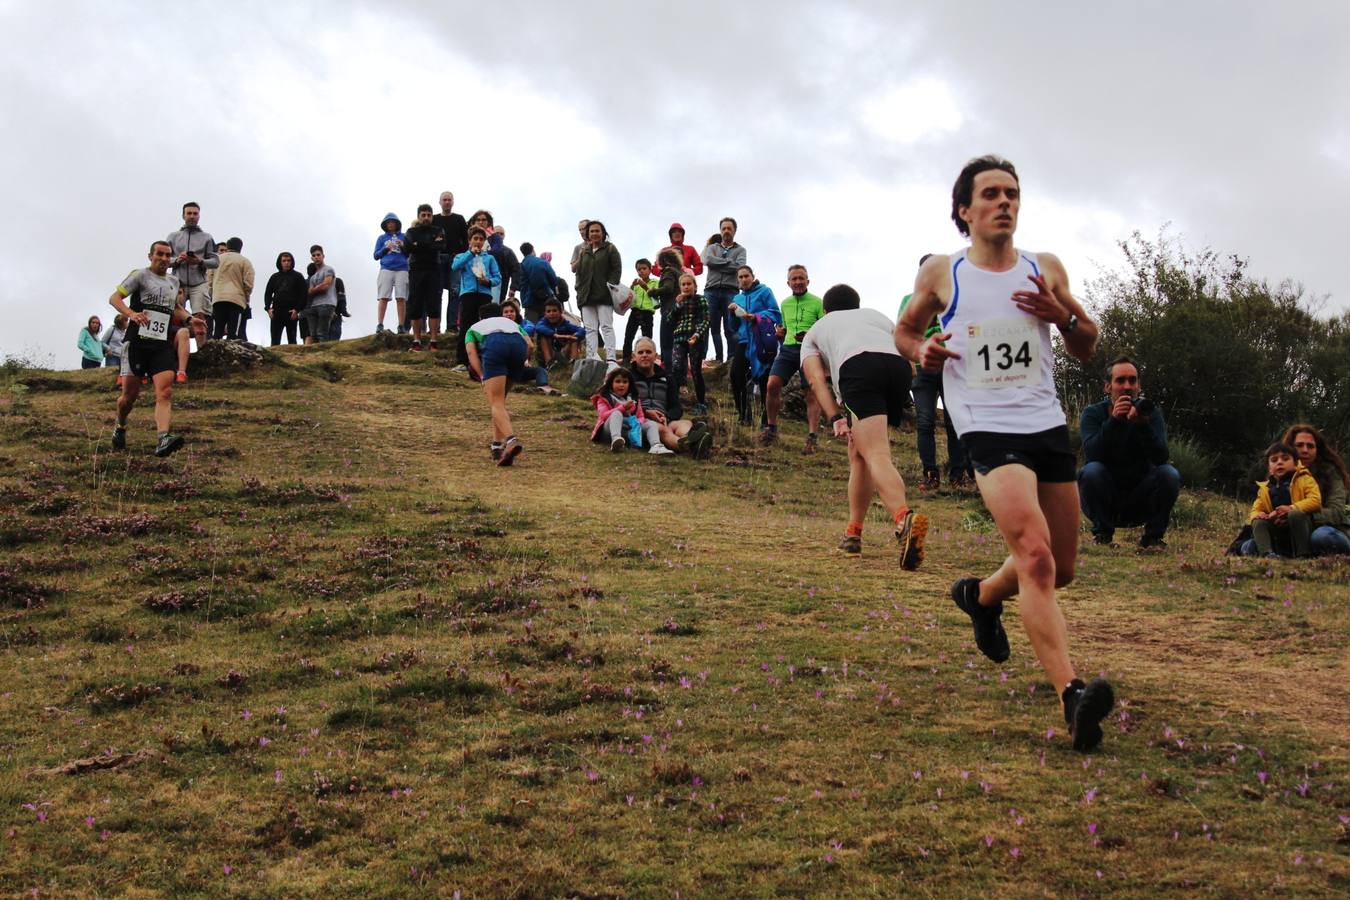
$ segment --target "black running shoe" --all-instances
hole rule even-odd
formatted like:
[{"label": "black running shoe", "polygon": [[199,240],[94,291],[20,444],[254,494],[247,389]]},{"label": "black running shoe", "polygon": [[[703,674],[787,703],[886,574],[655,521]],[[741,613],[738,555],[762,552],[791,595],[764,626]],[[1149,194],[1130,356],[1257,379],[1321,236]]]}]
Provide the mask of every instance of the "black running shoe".
[{"label": "black running shoe", "polygon": [[975,642],[982,653],[995,662],[1001,663],[1007,660],[1010,654],[1009,642],[1001,621],[1003,609],[1002,602],[993,607],[979,605],[979,578],[961,578],[952,585],[951,595],[956,605],[970,616],[973,625]]},{"label": "black running shoe", "polygon": [[1108,715],[1114,704],[1114,694],[1112,686],[1104,679],[1096,678],[1085,685],[1081,679],[1075,679],[1063,690],[1064,715],[1073,739],[1073,748],[1081,753],[1091,751],[1101,743],[1103,732],[1100,723]]},{"label": "black running shoe", "polygon": [[167,431],[160,438],[154,452],[155,456],[160,458],[167,457],[178,451],[184,445],[184,439],[180,436]]},{"label": "black running shoe", "polygon": [[124,427],[115,427],[112,434],[111,443],[112,448],[116,450],[124,450],[126,447],[126,431]]},{"label": "black running shoe", "polygon": [[845,556],[850,557],[860,557],[862,554],[862,543],[860,535],[845,535],[838,546]]}]

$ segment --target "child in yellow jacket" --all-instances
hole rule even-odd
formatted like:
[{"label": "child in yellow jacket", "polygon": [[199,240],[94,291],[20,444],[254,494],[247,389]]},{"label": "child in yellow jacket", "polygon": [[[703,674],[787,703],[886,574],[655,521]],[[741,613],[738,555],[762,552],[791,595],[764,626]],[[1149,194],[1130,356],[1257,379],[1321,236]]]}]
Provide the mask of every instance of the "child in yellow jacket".
[{"label": "child in yellow jacket", "polygon": [[1248,555],[1305,557],[1311,555],[1311,514],[1321,508],[1321,493],[1314,476],[1299,462],[1293,448],[1283,443],[1274,443],[1265,451],[1270,479],[1258,483],[1258,492],[1249,517],[1252,528],[1252,540]]}]

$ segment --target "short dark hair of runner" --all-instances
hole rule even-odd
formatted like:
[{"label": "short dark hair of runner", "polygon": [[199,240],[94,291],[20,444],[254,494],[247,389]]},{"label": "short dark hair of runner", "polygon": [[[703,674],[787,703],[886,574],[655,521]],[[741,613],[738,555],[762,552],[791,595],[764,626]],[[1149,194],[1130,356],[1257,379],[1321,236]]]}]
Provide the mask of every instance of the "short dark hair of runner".
[{"label": "short dark hair of runner", "polygon": [[238,237],[230,237],[225,243],[229,250],[232,252],[238,253],[242,251],[243,245],[242,239]]},{"label": "short dark hair of runner", "polygon": [[434,209],[431,205],[426,203],[421,203],[417,208],[417,212],[419,216],[423,211],[434,213]]},{"label": "short dark hair of runner", "polygon": [[150,246],[148,253],[153,254],[155,247],[161,245],[168,247],[172,254],[172,246],[168,241],[162,240],[155,240]]},{"label": "short dark hair of runner", "polygon": [[737,268],[737,276],[742,271],[747,271],[753,276],[755,271],[748,265],[743,265]]},{"label": "short dark hair of runner", "polygon": [[523,242],[520,246],[521,255],[532,255],[535,251],[533,244],[529,242]]},{"label": "short dark hair of runner", "polygon": [[472,226],[468,232],[468,237],[471,239],[476,236],[487,238],[487,234],[486,230],[479,226]]},{"label": "short dark hair of runner", "polygon": [[1282,441],[1278,441],[1271,444],[1264,452],[1262,459],[1267,461],[1271,458],[1277,455],[1286,455],[1293,459],[1298,460],[1297,453],[1293,447]]},{"label": "short dark hair of runner", "polygon": [[847,284],[838,284],[827,290],[822,299],[824,310],[828,313],[842,310],[859,309],[861,302],[860,296],[856,290]]},{"label": "short dark hair of runner", "polygon": [[606,228],[603,222],[599,220],[589,220],[587,227],[587,237],[589,241],[589,231],[592,226],[600,226],[602,234],[602,240],[608,240],[609,236]]},{"label": "short dark hair of runner", "polygon": [[499,316],[501,315],[502,308],[500,304],[491,301],[481,305],[478,310],[479,318],[484,319]]},{"label": "short dark hair of runner", "polygon": [[1135,366],[1137,373],[1139,368],[1137,363],[1133,359],[1127,355],[1121,354],[1107,364],[1105,371],[1105,380],[1109,383],[1113,377],[1113,371],[1116,366],[1120,364],[1129,364]]},{"label": "short dark hair of runner", "polygon": [[200,212],[200,205],[194,201],[190,201],[183,204],[182,208],[182,212],[184,212],[189,208],[196,208]]},{"label": "short dark hair of runner", "polygon": [[647,266],[649,269],[653,266],[650,260],[644,257],[645,258],[639,258],[635,263],[635,267]]},{"label": "short dark hair of runner", "polygon": [[738,230],[738,225],[736,220],[733,217],[728,216],[720,218],[718,223],[719,231],[722,224],[729,221],[733,226],[733,229]]},{"label": "short dark hair of runner", "polygon": [[310,246],[309,251],[311,255],[316,251],[321,253],[325,251],[321,245],[316,244]]},{"label": "short dark hair of runner", "polygon": [[1012,162],[994,155],[986,155],[970,160],[961,171],[953,187],[952,197],[951,217],[961,235],[969,236],[970,232],[968,224],[960,217],[960,207],[970,206],[973,200],[973,183],[977,175],[985,171],[996,170],[1005,171],[1021,184]]},{"label": "short dark hair of runner", "polygon": [[931,253],[926,253],[922,255],[919,261],[919,266],[922,267],[926,261],[934,255]]}]

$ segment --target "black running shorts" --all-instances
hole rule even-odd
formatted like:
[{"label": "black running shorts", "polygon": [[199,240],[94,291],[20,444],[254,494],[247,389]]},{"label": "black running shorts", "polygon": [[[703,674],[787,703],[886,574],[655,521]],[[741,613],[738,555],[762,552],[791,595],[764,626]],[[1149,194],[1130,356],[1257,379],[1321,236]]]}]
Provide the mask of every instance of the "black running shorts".
[{"label": "black running shorts", "polygon": [[1002,465],[1015,464],[1029,468],[1037,475],[1038,481],[1050,483],[1077,482],[1077,458],[1071,448],[1068,430],[1065,425],[1044,431],[1030,434],[1012,434],[974,431],[961,436],[976,472],[985,475]]},{"label": "black running shorts", "polygon": [[910,404],[911,365],[906,359],[896,354],[877,352],[864,352],[846,360],[840,368],[839,392],[845,408],[856,421],[884,414],[890,426],[898,426],[902,423],[904,411]]},{"label": "black running shorts", "polygon": [[130,372],[139,377],[152,377],[160,372],[168,371],[174,373],[177,369],[177,350],[171,333],[170,339],[162,341],[144,341],[137,339],[128,343],[126,352]]}]

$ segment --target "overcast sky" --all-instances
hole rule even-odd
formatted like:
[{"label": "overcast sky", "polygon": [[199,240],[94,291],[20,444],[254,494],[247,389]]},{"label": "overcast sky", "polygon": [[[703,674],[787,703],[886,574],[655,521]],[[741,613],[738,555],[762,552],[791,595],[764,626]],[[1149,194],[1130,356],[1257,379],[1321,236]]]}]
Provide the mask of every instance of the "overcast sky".
[{"label": "overcast sky", "polygon": [[967,158],[991,151],[1014,160],[1024,188],[1018,246],[1059,253],[1079,294],[1086,280],[1123,262],[1115,243],[1136,230],[1155,237],[1165,224],[1189,244],[1247,257],[1257,277],[1298,280],[1335,312],[1350,306],[1350,268],[1330,212],[1350,204],[1350,4],[1208,2],[1066,3],[786,3],[755,0],[717,4],[443,2],[170,4],[104,2],[48,5],[0,0],[4,197],[0,237],[0,355],[21,355],[58,368],[78,367],[77,333],[91,313],[111,321],[107,295],[128,270],[144,264],[149,242],[179,227],[182,202],[200,202],[203,227],[219,240],[238,234],[259,273],[254,338],[267,335],[260,294],[279,250],[303,255],[317,241],[348,287],[351,334],[373,331],[378,222],[391,209],[409,223],[417,206],[453,189],[459,213],[490,208],[513,246],[527,240],[567,261],[579,217],[604,219],[627,269],[665,244],[667,225],[679,220],[699,247],[723,215],[735,216],[756,273],[781,296],[788,263],[808,264],[815,293],[843,280],[858,286],[866,304],[894,313],[921,254],[963,246],[949,218],[950,184]]}]

